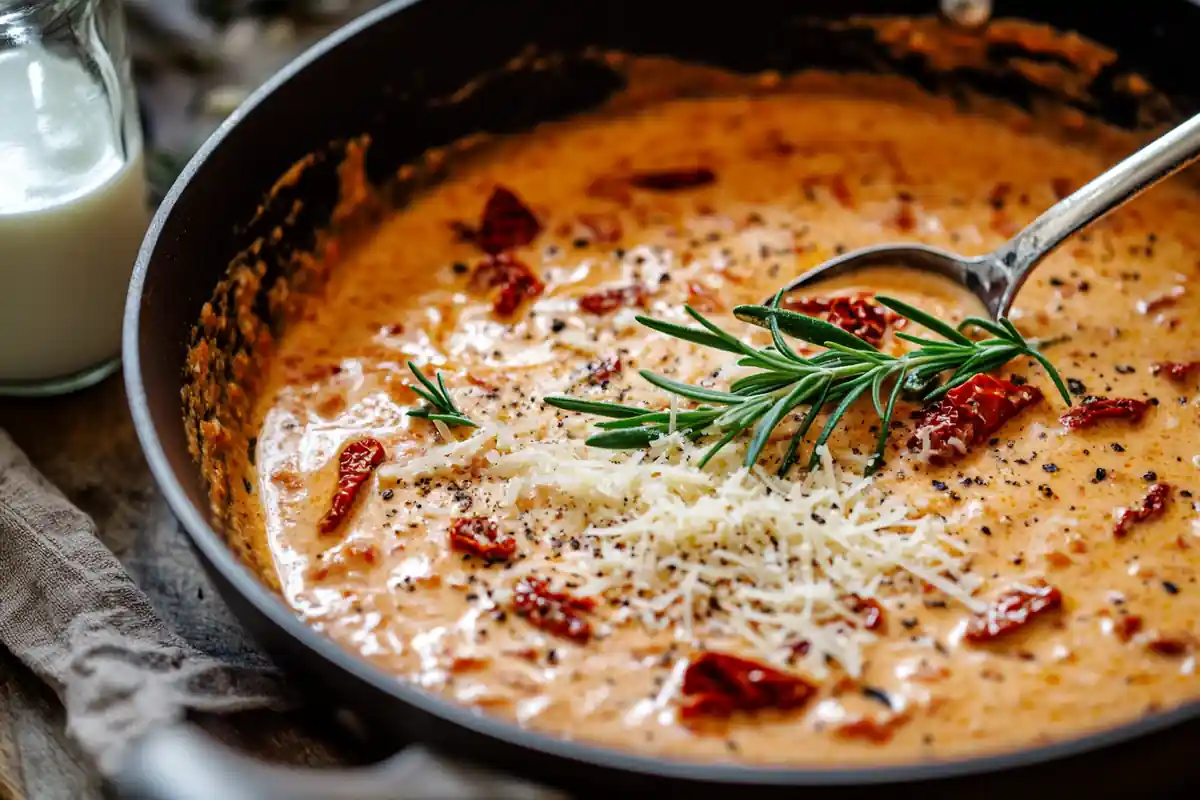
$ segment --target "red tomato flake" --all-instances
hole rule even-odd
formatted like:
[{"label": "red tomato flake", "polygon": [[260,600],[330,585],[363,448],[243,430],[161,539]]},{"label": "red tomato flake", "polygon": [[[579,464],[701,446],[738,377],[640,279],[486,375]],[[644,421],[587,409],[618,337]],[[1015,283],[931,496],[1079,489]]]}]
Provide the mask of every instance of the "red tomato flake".
[{"label": "red tomato flake", "polygon": [[598,361],[589,363],[587,367],[587,377],[589,382],[596,385],[600,385],[605,383],[622,371],[622,363],[619,356],[612,356]]},{"label": "red tomato flake", "polygon": [[1128,642],[1138,633],[1143,629],[1143,620],[1141,616],[1130,614],[1122,616],[1115,621],[1113,629],[1115,636],[1122,642]]},{"label": "red tomato flake", "polygon": [[1155,483],[1149,490],[1139,506],[1132,508],[1123,509],[1118,516],[1114,529],[1114,536],[1119,539],[1125,537],[1128,533],[1129,528],[1138,523],[1161,516],[1165,510],[1166,504],[1170,497],[1171,487],[1165,483]]},{"label": "red tomato flake", "polygon": [[704,285],[695,281],[690,281],[687,286],[688,296],[687,303],[696,310],[705,313],[713,313],[723,311],[724,307],[720,300]]},{"label": "red tomato flake", "polygon": [[505,252],[492,257],[477,266],[472,277],[472,285],[479,289],[501,287],[493,302],[493,311],[500,316],[508,316],[514,313],[524,300],[536,298],[545,290],[545,286],[529,267]]},{"label": "red tomato flake", "polygon": [[1071,408],[1060,417],[1060,422],[1069,429],[1076,430],[1091,427],[1102,419],[1128,419],[1135,423],[1139,421],[1148,409],[1149,403],[1131,398],[1094,398],[1085,401],[1079,405]]},{"label": "red tomato flake", "polygon": [[688,719],[703,716],[728,716],[736,711],[753,711],[770,708],[786,710],[802,706],[815,691],[815,687],[800,677],[783,672],[755,661],[728,654],[709,651],[693,656],[684,674],[681,692],[690,698],[680,710],[681,718]]},{"label": "red tomato flake", "polygon": [[988,203],[995,209],[999,209],[1004,206],[1013,190],[1012,184],[1006,181],[1002,181],[995,184],[988,195]]},{"label": "red tomato flake", "polygon": [[860,293],[853,296],[826,298],[810,298],[805,296],[784,300],[782,304],[784,308],[812,316],[822,318],[873,345],[880,344],[889,326],[895,323],[898,317],[871,300],[871,294]]},{"label": "red tomato flake", "polygon": [[478,228],[473,229],[462,223],[457,223],[455,227],[461,237],[473,242],[484,252],[494,256],[506,251],[532,243],[541,232],[542,227],[535,215],[511,190],[498,185],[494,190],[485,205]]},{"label": "red tomato flake", "polygon": [[615,244],[621,240],[623,233],[622,226],[619,218],[613,214],[593,214],[585,213],[579,215],[578,221],[579,227],[583,229],[587,239],[600,244]]},{"label": "red tomato flake", "polygon": [[337,487],[331,501],[331,507],[318,524],[319,531],[324,534],[332,533],[349,514],[357,496],[373,470],[381,464],[387,455],[383,447],[376,439],[366,438],[348,444],[342,451],[339,458],[339,474]]},{"label": "red tomato flake", "polygon": [[491,395],[496,395],[499,391],[499,387],[489,382],[470,373],[466,373],[466,378],[469,383],[481,389]]},{"label": "red tomato flake", "polygon": [[585,189],[585,194],[589,197],[611,201],[623,206],[628,206],[632,202],[632,198],[629,185],[622,176],[604,175],[594,179]]},{"label": "red tomato flake", "polygon": [[351,573],[364,571],[374,565],[378,559],[378,549],[372,544],[360,542],[352,542],[337,552],[329,551],[328,561],[315,569],[312,574],[314,580],[323,581],[332,574],[340,577]]},{"label": "red tomato flake", "polygon": [[906,714],[895,714],[884,720],[880,720],[870,717],[863,717],[838,725],[835,729],[835,733],[839,738],[848,739],[862,739],[874,744],[883,744],[891,740],[899,727],[909,721],[910,717]]},{"label": "red tomato flake", "polygon": [[648,298],[648,294],[643,286],[639,284],[629,286],[610,288],[587,294],[581,297],[579,301],[580,309],[592,314],[601,315],[609,313],[619,308],[627,306],[645,307]]},{"label": "red tomato flake", "polygon": [[964,636],[967,641],[975,643],[986,643],[1010,633],[1022,627],[1035,617],[1061,607],[1063,597],[1058,589],[1042,581],[1038,581],[1033,584],[1015,587],[1000,595],[983,614],[972,617],[968,623]]},{"label": "red tomato flake", "polygon": [[509,535],[501,534],[496,523],[486,517],[464,517],[453,520],[450,532],[450,540],[452,548],[490,561],[507,561],[515,555],[517,546],[515,538]]},{"label": "red tomato flake", "polygon": [[912,206],[910,202],[901,202],[893,219],[893,223],[899,231],[906,233],[914,230],[917,222]]},{"label": "red tomato flake", "polygon": [[577,598],[566,592],[552,592],[544,579],[527,577],[520,580],[515,587],[513,602],[515,613],[526,618],[534,625],[553,634],[585,644],[590,638],[592,633],[591,624],[579,614],[594,610],[595,602],[592,598]]},{"label": "red tomato flake", "polygon": [[829,180],[829,190],[836,201],[845,208],[854,208],[854,200],[847,183],[844,177],[840,174],[834,174]]},{"label": "red tomato flake", "polygon": [[631,175],[629,181],[632,186],[639,189],[662,192],[677,191],[700,187],[714,183],[716,179],[715,173],[710,169],[700,167],[636,172]]},{"label": "red tomato flake", "polygon": [[978,374],[965,383],[951,390],[938,402],[921,410],[914,433],[907,443],[911,451],[926,453],[932,463],[937,464],[959,457],[970,447],[984,441],[1025,408],[1039,401],[1042,396],[1041,390],[1029,385],[1021,386],[984,374]]},{"label": "red tomato flake", "polygon": [[1150,369],[1152,375],[1164,374],[1170,381],[1181,383],[1186,382],[1196,370],[1200,369],[1200,361],[1193,361],[1189,362],[1161,362],[1153,364]]},{"label": "red tomato flake", "polygon": [[883,628],[885,624],[885,613],[881,604],[873,598],[864,598],[855,594],[849,594],[843,599],[850,611],[860,616],[864,629],[873,631]]}]

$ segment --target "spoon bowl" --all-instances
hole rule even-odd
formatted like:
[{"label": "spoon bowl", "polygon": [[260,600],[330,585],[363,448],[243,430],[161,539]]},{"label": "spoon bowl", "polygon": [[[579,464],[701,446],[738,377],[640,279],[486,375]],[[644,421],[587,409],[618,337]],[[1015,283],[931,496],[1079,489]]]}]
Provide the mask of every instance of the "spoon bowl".
[{"label": "spoon bowl", "polygon": [[994,320],[1007,314],[1022,284],[1037,265],[1067,238],[1200,157],[1200,114],[1175,127],[1050,208],[1007,242],[991,253],[970,257],[918,243],[884,244],[853,250],[810,269],[783,288],[783,295],[828,279],[845,276],[865,268],[886,266],[912,269],[943,276],[977,296]]}]

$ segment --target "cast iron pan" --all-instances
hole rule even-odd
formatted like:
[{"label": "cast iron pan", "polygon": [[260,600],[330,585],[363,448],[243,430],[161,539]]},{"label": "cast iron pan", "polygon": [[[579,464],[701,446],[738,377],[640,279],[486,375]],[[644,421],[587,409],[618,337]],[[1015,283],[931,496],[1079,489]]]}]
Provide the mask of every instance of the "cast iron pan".
[{"label": "cast iron pan", "polygon": [[[1073,790],[1102,795],[1175,792],[1200,776],[1200,705],[1181,708],[1081,739],[978,759],[871,769],[767,768],[660,760],[550,737],[466,710],[395,680],[310,630],[232,554],[210,524],[203,484],[185,444],[180,395],[189,332],[231,258],[279,221],[270,213],[248,226],[267,188],[294,162],[332,142],[370,132],[368,175],[379,180],[426,150],[477,131],[510,132],[594,106],[622,85],[619,74],[580,55],[588,45],[637,54],[659,54],[744,72],[815,67],[851,71],[898,71],[939,92],[983,91],[1027,106],[1048,93],[1011,74],[984,69],[934,73],[919,59],[893,56],[864,31],[828,32],[822,22],[854,14],[930,15],[938,11],[933,0],[878,1],[741,0],[731,6],[680,0],[424,0],[395,0],[331,36],[286,68],[234,113],[190,163],[160,206],[137,261],[126,311],[124,353],[128,394],[141,443],[156,479],[230,608],[308,695],[353,713],[372,741],[391,751],[418,740],[439,751],[567,789],[577,794],[683,791],[716,795],[741,787],[768,794],[846,794],[889,787],[942,796],[1035,796]],[[1073,99],[1086,112],[1126,126],[1135,123],[1137,103],[1109,86],[1122,70],[1138,71],[1171,99],[1174,113],[1195,113],[1200,90],[1193,44],[1200,38],[1200,8],[1186,0],[1128,2],[999,0],[995,12],[1075,31],[1119,51],[1120,59],[1097,77],[1086,100]],[[393,759],[376,768],[335,774],[271,769],[228,754],[185,728],[150,736],[132,756],[119,784],[127,796],[154,798],[403,798],[407,764]],[[511,73],[461,103],[429,105],[481,74],[498,68],[529,48],[560,56],[556,69]],[[329,219],[335,185],[330,169],[310,169],[291,191],[306,202],[298,229],[317,230]],[[293,234],[285,246],[305,247],[305,236]],[[997,64],[1015,54],[996,47]]]}]

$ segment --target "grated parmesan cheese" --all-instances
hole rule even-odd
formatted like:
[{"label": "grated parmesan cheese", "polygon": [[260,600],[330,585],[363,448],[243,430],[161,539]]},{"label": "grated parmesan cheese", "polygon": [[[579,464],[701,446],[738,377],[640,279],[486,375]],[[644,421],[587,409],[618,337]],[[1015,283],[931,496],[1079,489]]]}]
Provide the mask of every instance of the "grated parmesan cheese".
[{"label": "grated parmesan cheese", "polygon": [[671,630],[683,642],[734,640],[767,661],[786,665],[801,641],[809,644],[801,665],[817,677],[827,673],[826,656],[836,660],[850,675],[861,675],[865,651],[876,639],[847,605],[847,594],[881,600],[919,590],[923,581],[975,612],[986,606],[972,596],[979,582],[966,571],[966,549],[949,532],[950,521],[934,514],[919,514],[900,496],[883,492],[872,480],[842,469],[823,447],[820,469],[787,480],[742,464],[745,444],[728,446],[701,471],[696,465],[704,451],[677,433],[662,437],[644,451],[627,452],[593,449],[548,424],[530,424],[518,433],[503,427],[479,430],[470,439],[433,449],[424,457],[380,468],[381,479],[402,481],[474,469],[490,513],[514,515],[534,506],[549,511],[557,530],[579,535],[580,549],[564,549],[552,560],[525,559],[515,568],[519,573],[536,571],[572,581],[577,593],[620,599],[622,607],[613,622],[635,621],[651,630]]}]

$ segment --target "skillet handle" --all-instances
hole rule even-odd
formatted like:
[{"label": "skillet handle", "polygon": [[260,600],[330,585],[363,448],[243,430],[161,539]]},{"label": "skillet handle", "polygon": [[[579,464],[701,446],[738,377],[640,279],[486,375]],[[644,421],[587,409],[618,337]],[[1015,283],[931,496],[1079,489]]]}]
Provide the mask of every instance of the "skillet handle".
[{"label": "skillet handle", "polygon": [[377,764],[357,768],[329,769],[297,768],[267,764],[238,753],[213,739],[194,725],[180,724],[152,733],[133,746],[113,781],[119,797],[125,800],[345,800],[440,800],[444,798],[496,798],[500,800],[551,800],[561,795],[472,767],[450,763],[420,746],[412,746]]}]

